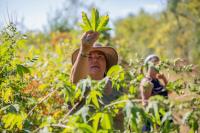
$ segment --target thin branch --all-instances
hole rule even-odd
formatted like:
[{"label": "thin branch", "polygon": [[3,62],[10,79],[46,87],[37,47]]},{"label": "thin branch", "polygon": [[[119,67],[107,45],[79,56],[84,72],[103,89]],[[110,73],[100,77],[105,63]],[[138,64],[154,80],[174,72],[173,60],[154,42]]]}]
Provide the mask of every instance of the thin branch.
[{"label": "thin branch", "polygon": [[[143,100],[141,99],[135,99],[133,100],[123,100],[112,103],[105,106],[104,108],[107,108],[116,104],[118,104],[130,101],[133,102],[142,102]],[[145,100],[145,101],[149,101],[147,100]]]},{"label": "thin branch", "polygon": [[[62,124],[51,124],[49,125],[45,126],[48,127],[52,127],[50,126],[55,127],[66,128],[70,127]],[[42,129],[40,128],[42,127],[38,127],[38,128],[31,132],[34,133],[38,133],[38,130]]]},{"label": "thin branch", "polygon": [[68,121],[67,120],[65,121],[64,121],[71,113],[79,104],[81,101],[80,101],[76,103],[68,112],[59,122],[59,123],[64,122],[64,123]]},{"label": "thin branch", "polygon": [[58,127],[65,128],[70,127],[62,124],[52,124],[49,126]]},{"label": "thin branch", "polygon": [[54,93],[58,90],[56,89],[41,99],[29,112],[27,116],[28,117],[33,111],[36,107],[48,98]]},{"label": "thin branch", "polygon": [[38,128],[32,131],[32,133],[38,133],[38,130],[42,129],[39,127]]}]

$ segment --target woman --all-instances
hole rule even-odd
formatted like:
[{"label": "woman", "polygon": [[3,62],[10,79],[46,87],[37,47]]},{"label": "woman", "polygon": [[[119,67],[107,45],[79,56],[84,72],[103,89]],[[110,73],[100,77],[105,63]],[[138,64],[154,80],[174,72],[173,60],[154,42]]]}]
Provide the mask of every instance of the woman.
[{"label": "woman", "polygon": [[[107,47],[102,47],[101,45],[97,44],[94,42],[98,39],[99,33],[90,31],[85,33],[84,34],[81,39],[81,44],[80,49],[77,49],[72,55],[72,63],[73,65],[71,73],[71,81],[76,84],[79,80],[87,78],[87,76],[89,76],[94,80],[99,80],[103,79],[106,75],[107,72],[112,66],[117,64],[118,60],[118,55],[115,49],[111,47],[105,46]],[[104,95],[103,100],[105,104],[109,104],[112,100],[116,99],[120,93],[119,91],[117,92],[114,88],[113,90],[111,86],[111,82],[108,82],[104,91]]]},{"label": "woman", "polygon": [[110,67],[117,64],[118,60],[118,55],[115,49],[111,47],[103,47],[99,45],[95,44],[95,42],[98,38],[99,35],[98,32],[94,32],[91,31],[87,32],[86,32],[81,39],[81,44],[80,49],[77,49],[72,55],[72,62],[73,66],[71,74],[71,80],[73,83],[77,83],[80,79],[83,79],[89,76],[94,80],[100,80],[104,78],[106,73]]},{"label": "woman", "polygon": [[[147,101],[150,97],[156,95],[160,95],[166,97],[168,97],[168,93],[166,89],[165,88],[168,82],[166,78],[163,74],[160,74],[158,68],[157,70],[157,65],[158,65],[160,60],[158,56],[154,55],[150,55],[145,59],[144,64],[146,71],[145,77],[142,80],[140,86],[140,90],[142,99],[142,103],[145,107],[146,106],[148,102]],[[151,124],[148,120],[147,123],[143,126],[142,131],[143,132],[150,132],[150,128]],[[162,120],[162,117],[161,118]]]},{"label": "woman", "polygon": [[150,96],[159,95],[161,95],[167,97],[168,95],[168,93],[164,86],[166,86],[168,82],[164,74],[160,74],[158,69],[156,67],[159,63],[160,60],[158,56],[154,55],[150,55],[145,59],[144,63],[146,68],[146,72],[145,76],[142,80],[140,86],[140,90],[143,103],[143,105],[146,105],[148,100]]},{"label": "woman", "polygon": [[[103,47],[97,44],[94,42],[98,39],[99,33],[90,31],[85,33],[84,34],[81,39],[81,44],[80,49],[77,49],[72,55],[72,63],[73,65],[71,73],[71,81],[76,84],[76,83],[82,79],[87,78],[87,76],[90,76],[92,80],[99,80],[103,79],[106,75],[107,72],[112,66],[117,64],[118,60],[118,55],[115,49],[111,47]],[[112,88],[112,85],[110,80],[106,85],[104,91],[102,99],[104,105],[108,104],[112,101],[117,99],[118,97],[122,95],[122,92]],[[117,129],[123,130],[123,115],[121,111],[114,119],[115,119],[114,126]]]}]

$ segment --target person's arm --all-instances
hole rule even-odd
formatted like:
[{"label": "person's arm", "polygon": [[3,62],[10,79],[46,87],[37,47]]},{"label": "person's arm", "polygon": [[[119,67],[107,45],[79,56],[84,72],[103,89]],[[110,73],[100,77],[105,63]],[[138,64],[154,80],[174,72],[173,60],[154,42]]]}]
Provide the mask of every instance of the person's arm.
[{"label": "person's arm", "polygon": [[88,74],[88,60],[87,55],[88,57],[89,52],[92,47],[94,43],[98,38],[98,34],[99,33],[90,31],[85,33],[84,34],[81,39],[81,44],[79,52],[76,60],[72,68],[71,74],[70,75],[70,79],[72,83],[76,83],[80,80],[86,78]]},{"label": "person's arm", "polygon": [[167,86],[168,82],[168,81],[164,74],[159,74],[158,73],[157,78],[162,80],[164,84],[164,86]]},{"label": "person's arm", "polygon": [[145,107],[147,105],[147,101],[151,95],[153,87],[153,84],[150,82],[146,80],[143,80],[140,85],[140,90],[142,101],[142,103]]}]

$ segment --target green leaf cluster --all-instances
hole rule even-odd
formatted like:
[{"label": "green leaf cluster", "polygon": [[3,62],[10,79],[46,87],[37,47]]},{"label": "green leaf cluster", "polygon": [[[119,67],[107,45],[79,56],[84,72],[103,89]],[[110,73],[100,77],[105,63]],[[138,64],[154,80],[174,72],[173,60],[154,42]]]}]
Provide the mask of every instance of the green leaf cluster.
[{"label": "green leaf cluster", "polygon": [[2,119],[2,121],[5,125],[5,128],[13,129],[15,126],[21,130],[23,126],[23,121],[25,120],[26,116],[26,114],[25,113],[17,114],[9,113],[5,115],[4,115]]},{"label": "green leaf cluster", "polygon": [[84,22],[80,24],[80,26],[82,29],[82,30],[86,32],[89,31],[104,32],[108,30],[111,30],[111,28],[107,27],[107,25],[109,21],[109,16],[107,15],[101,16],[99,15],[99,11],[97,9],[93,8],[91,12],[91,20],[89,19],[87,14],[83,11],[82,14],[82,20]]}]

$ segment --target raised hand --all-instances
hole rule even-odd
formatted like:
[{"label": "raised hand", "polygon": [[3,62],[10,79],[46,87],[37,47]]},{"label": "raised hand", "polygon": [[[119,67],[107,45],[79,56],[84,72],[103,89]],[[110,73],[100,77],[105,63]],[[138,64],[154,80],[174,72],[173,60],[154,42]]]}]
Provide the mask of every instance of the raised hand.
[{"label": "raised hand", "polygon": [[81,50],[85,52],[89,52],[90,49],[98,38],[99,37],[99,33],[97,32],[91,31],[87,31],[89,32],[85,32],[82,37],[81,40]]}]

